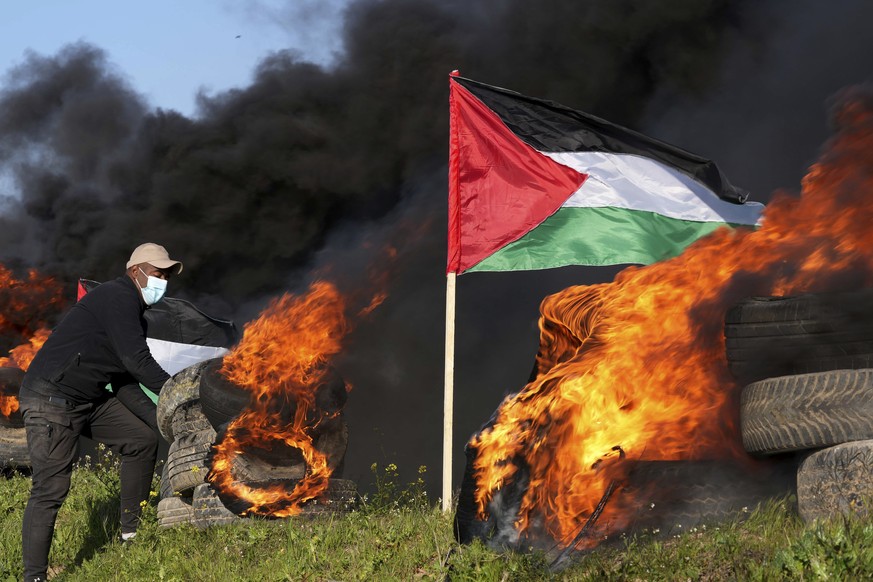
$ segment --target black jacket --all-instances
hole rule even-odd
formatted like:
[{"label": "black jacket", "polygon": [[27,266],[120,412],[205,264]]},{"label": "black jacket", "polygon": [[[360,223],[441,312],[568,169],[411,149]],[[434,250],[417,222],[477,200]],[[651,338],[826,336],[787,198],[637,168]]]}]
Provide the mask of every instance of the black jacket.
[{"label": "black jacket", "polygon": [[77,404],[100,400],[107,395],[105,388],[108,383],[118,386],[132,382],[130,377],[157,393],[170,376],[153,358],[146,342],[146,323],[143,316],[146,307],[133,281],[126,275],[98,286],[86,294],[64,317],[38,352],[29,367],[21,387],[49,396],[61,396]]}]

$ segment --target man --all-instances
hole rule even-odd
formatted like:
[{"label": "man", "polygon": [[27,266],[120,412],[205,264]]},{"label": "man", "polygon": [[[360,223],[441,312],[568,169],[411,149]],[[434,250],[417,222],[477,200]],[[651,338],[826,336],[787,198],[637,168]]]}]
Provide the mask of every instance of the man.
[{"label": "man", "polygon": [[106,389],[106,385],[122,386],[139,383],[157,393],[170,376],[152,357],[145,339],[144,311],[163,297],[169,277],[182,271],[182,263],[170,258],[164,246],[146,242],[134,250],[126,266],[126,275],[100,285],[82,298],[65,316],[33,359],[22,382],[19,399],[26,430],[28,448],[32,464],[32,491],[24,514],[22,544],[26,581],[45,580],[49,553],[56,516],[69,490],[72,467],[78,456],[78,438],[84,435],[104,444],[121,457],[121,534],[124,541],[134,536],[141,512],[141,502],[148,498],[157,452],[157,434]]}]

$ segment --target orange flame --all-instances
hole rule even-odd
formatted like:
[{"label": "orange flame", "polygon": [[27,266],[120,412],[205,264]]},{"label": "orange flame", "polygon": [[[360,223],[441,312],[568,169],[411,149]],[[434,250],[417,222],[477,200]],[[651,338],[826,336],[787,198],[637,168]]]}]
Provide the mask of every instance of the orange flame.
[{"label": "orange flame", "polygon": [[40,275],[35,269],[29,269],[27,279],[17,279],[8,268],[0,263],[0,336],[12,334],[20,335],[25,339],[30,337],[36,329],[45,325],[48,320],[60,313],[63,307],[63,298],[62,289],[53,278]]},{"label": "orange flame", "polygon": [[[542,302],[536,379],[501,404],[493,424],[474,438],[478,508],[483,515],[497,490],[509,483],[523,465],[530,474],[516,524],[518,532],[525,532],[536,519],[554,539],[565,546],[571,544],[615,476],[615,463],[600,462],[619,446],[629,459],[656,460],[747,458],[738,441],[734,402],[738,387],[728,372],[723,335],[724,316],[729,307],[745,296],[840,290],[849,280],[854,287],[873,285],[873,166],[873,109],[856,96],[836,115],[841,128],[827,152],[803,180],[800,199],[778,193],[767,207],[761,229],[720,230],[692,245],[678,258],[640,268],[628,267],[610,284],[572,287],[547,298]],[[598,521],[618,531],[627,525],[635,502],[624,490],[609,503]],[[577,544],[580,549],[598,543],[589,539]]]},{"label": "orange flame", "polygon": [[[252,393],[255,406],[232,421],[220,442],[213,446],[212,469],[208,479],[221,490],[249,503],[247,514],[261,514],[281,517],[299,514],[303,503],[320,496],[327,488],[331,472],[325,455],[314,448],[309,432],[314,428],[311,416],[317,386],[329,358],[340,351],[342,339],[347,331],[344,299],[333,285],[325,282],[315,282],[304,297],[296,297],[287,294],[271,303],[258,319],[245,326],[242,340],[224,360],[221,372],[228,380]],[[301,451],[307,466],[307,474],[289,493],[282,484],[259,489],[234,480],[232,473],[233,460],[247,448],[254,447],[269,450],[278,442]],[[288,424],[270,405],[276,402],[296,402],[294,418]]]},{"label": "orange flame", "polygon": [[41,328],[35,332],[33,336],[29,338],[28,343],[22,344],[10,350],[10,357],[6,358],[0,358],[0,367],[17,367],[26,371],[38,351],[48,338],[51,332],[48,328]]},{"label": "orange flame", "polygon": [[17,397],[8,395],[0,395],[0,414],[8,418],[19,409],[19,405]]},{"label": "orange flame", "polygon": [[[27,344],[23,344],[10,350],[10,357],[6,357],[0,358],[0,367],[8,367],[19,368],[26,372],[29,366],[37,352],[47,339],[51,332],[47,328],[42,328],[32,336]],[[13,395],[0,395],[0,414],[9,417],[19,409],[19,405],[17,397]]]},{"label": "orange flame", "polygon": [[[9,357],[0,357],[0,367],[15,367],[27,370],[36,352],[50,333],[46,326],[48,321],[59,313],[63,306],[62,289],[53,278],[40,275],[35,269],[29,270],[26,279],[17,279],[10,269],[0,263],[0,341],[7,346],[21,344],[9,350]],[[19,409],[18,398],[13,395],[0,396],[0,414],[8,417]]]}]

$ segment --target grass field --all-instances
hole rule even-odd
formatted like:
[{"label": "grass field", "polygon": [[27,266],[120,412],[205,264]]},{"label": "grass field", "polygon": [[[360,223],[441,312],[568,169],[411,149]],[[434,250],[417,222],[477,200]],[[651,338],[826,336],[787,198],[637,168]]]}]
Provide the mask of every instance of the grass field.
[{"label": "grass field", "polygon": [[[167,530],[157,525],[155,500],[147,507],[137,540],[125,546],[118,542],[118,478],[111,461],[75,469],[71,493],[59,515],[51,558],[50,579],[59,581],[130,580],[164,581],[381,580],[789,580],[873,580],[873,516],[844,518],[806,526],[796,516],[791,498],[775,500],[749,512],[743,520],[696,528],[676,536],[653,535],[620,540],[611,546],[583,554],[561,571],[551,571],[545,555],[535,553],[496,553],[477,543],[460,547],[453,539],[451,519],[423,496],[422,481],[401,485],[396,480],[396,468],[374,469],[375,493],[355,511],[330,517],[279,520],[247,519],[226,526],[200,530],[188,525]],[[0,480],[0,498],[5,508],[0,514],[0,580],[21,580],[20,528],[31,480],[19,475]]]}]

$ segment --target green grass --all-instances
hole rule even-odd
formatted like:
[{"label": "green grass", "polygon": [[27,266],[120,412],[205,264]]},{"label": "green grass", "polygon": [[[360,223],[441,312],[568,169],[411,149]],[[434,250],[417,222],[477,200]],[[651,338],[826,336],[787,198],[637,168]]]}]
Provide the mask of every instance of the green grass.
[{"label": "green grass", "polygon": [[[453,539],[451,519],[424,498],[421,481],[400,487],[396,480],[396,466],[374,471],[376,491],[361,509],[347,514],[310,519],[269,520],[249,519],[201,531],[188,525],[168,530],[158,527],[154,503],[147,507],[137,540],[127,546],[118,543],[118,482],[111,463],[75,469],[72,491],[60,513],[50,561],[57,581],[128,580],[217,580],[450,580],[454,581],[571,580],[857,580],[873,578],[873,517],[851,517],[805,526],[795,514],[790,499],[773,501],[747,515],[745,520],[692,530],[665,538],[662,533],[620,540],[580,557],[560,572],[550,572],[547,557],[538,553],[495,553],[479,543],[459,547]],[[0,479],[0,498],[7,509],[0,511],[0,581],[21,579],[20,527],[31,481],[24,476]]]}]

